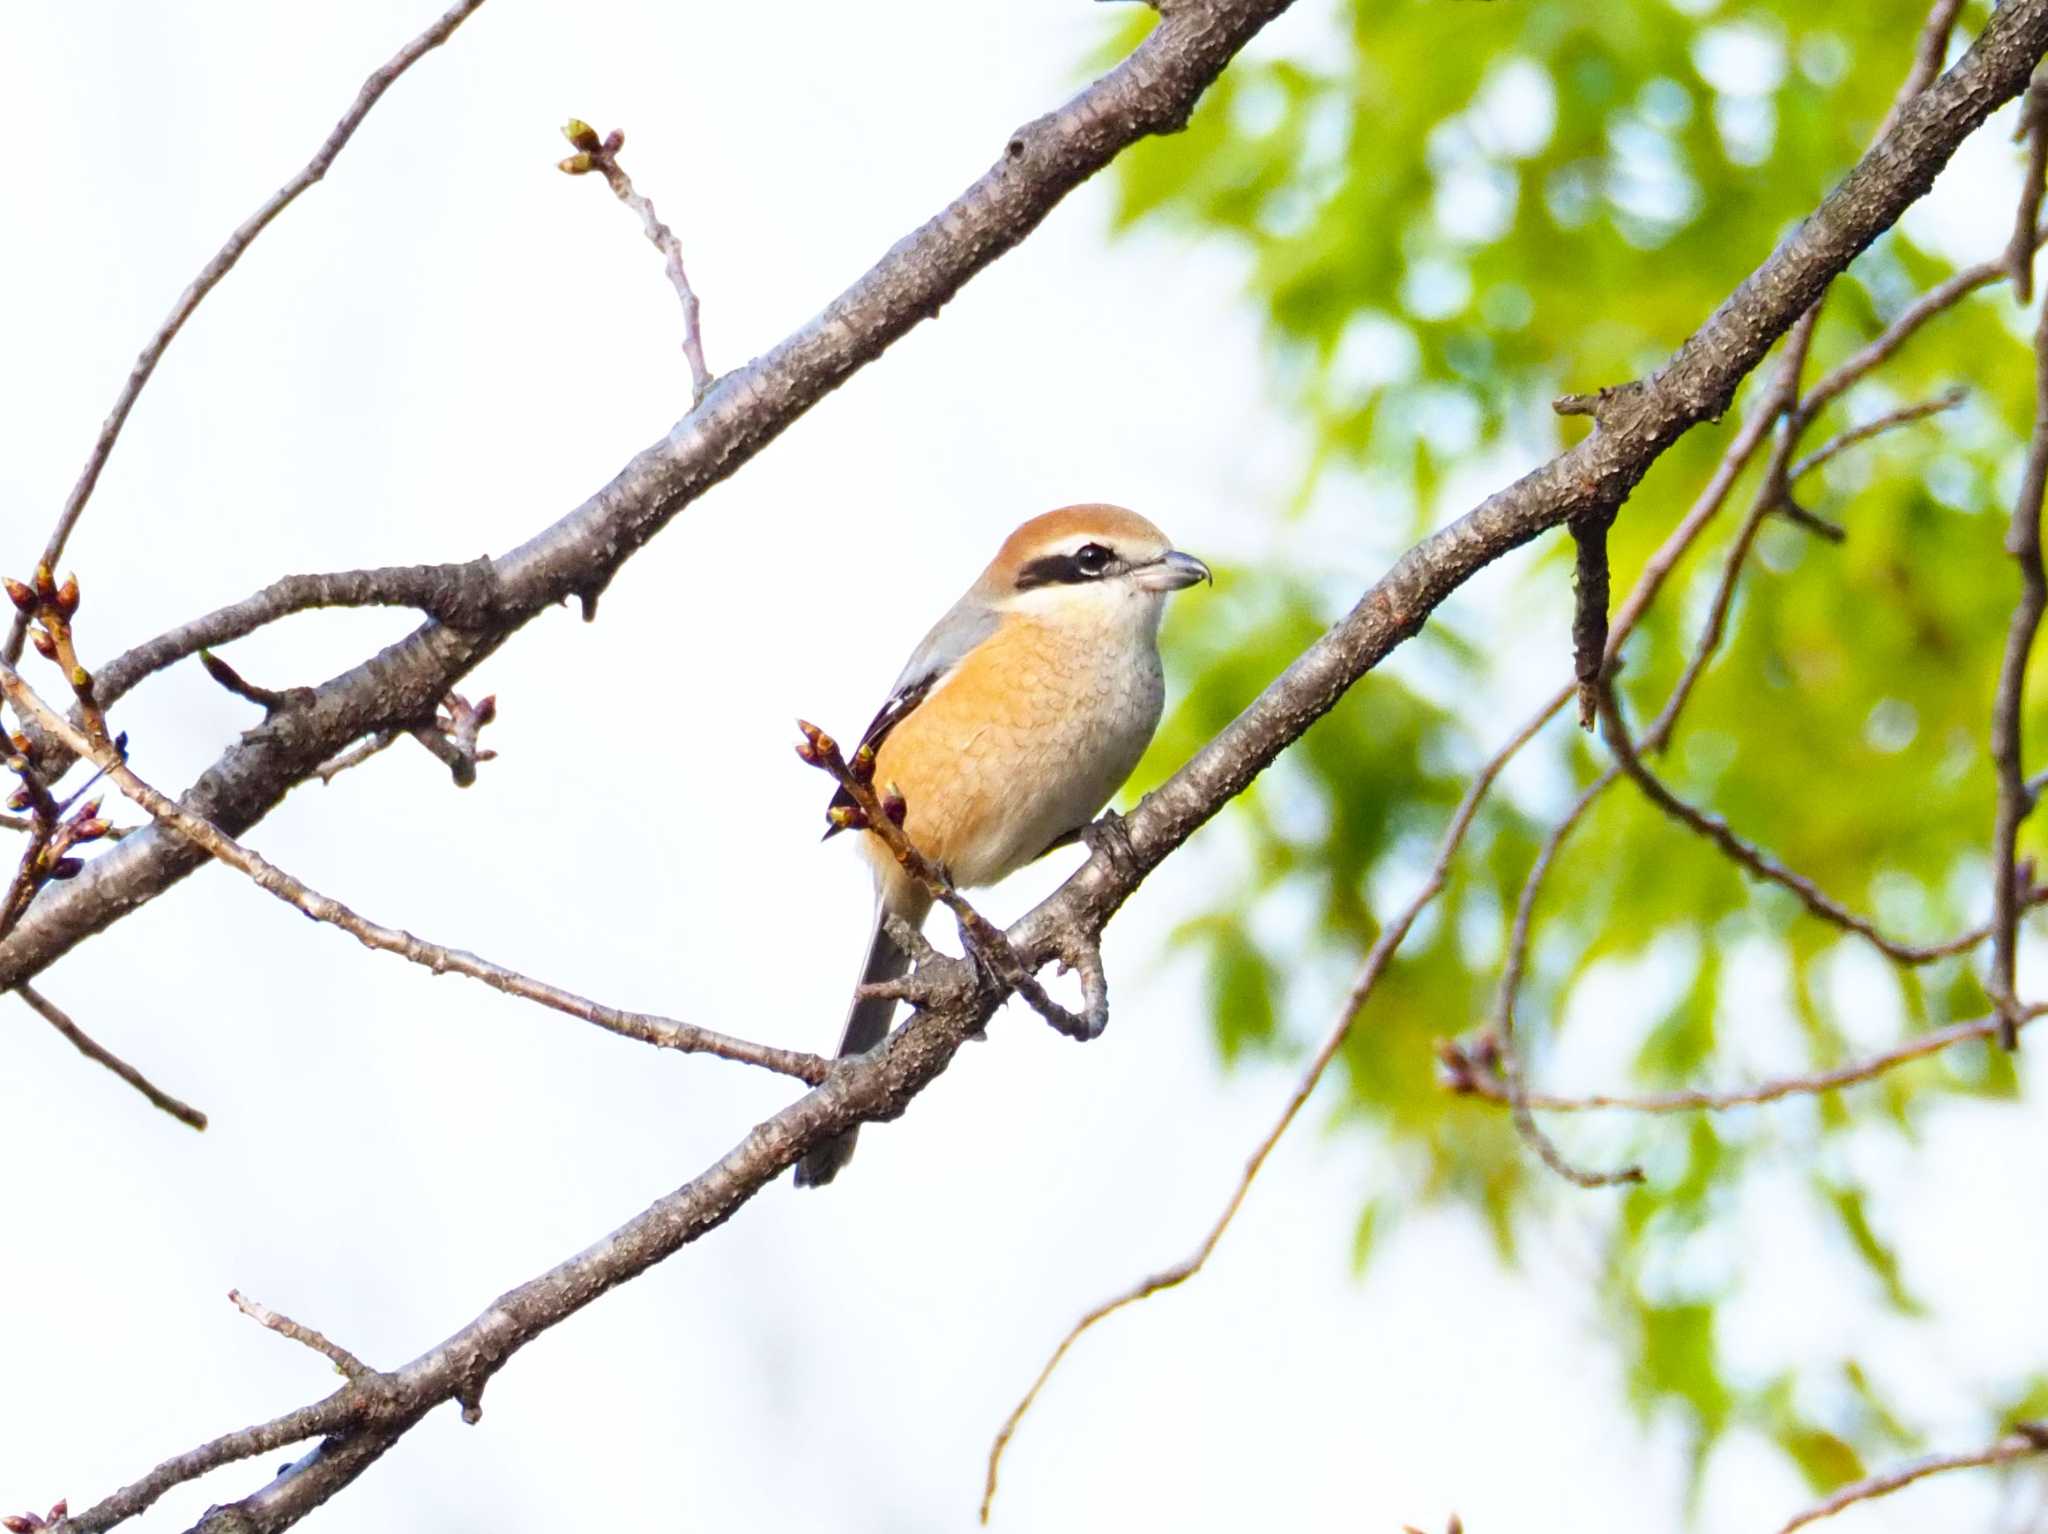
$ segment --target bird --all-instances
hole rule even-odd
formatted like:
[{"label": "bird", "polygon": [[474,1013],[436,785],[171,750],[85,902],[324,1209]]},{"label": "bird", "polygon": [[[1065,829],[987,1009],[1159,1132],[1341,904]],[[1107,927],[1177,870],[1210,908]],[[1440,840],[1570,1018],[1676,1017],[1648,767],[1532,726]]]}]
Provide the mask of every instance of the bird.
[{"label": "bird", "polygon": [[[1011,533],[983,573],[919,643],[860,743],[875,752],[874,780],[903,798],[906,837],[960,889],[990,885],[1081,835],[1137,766],[1162,717],[1165,689],[1157,638],[1167,595],[1214,577],[1204,562],[1177,549],[1153,522],[1119,505],[1070,505],[1031,518]],[[910,954],[886,930],[891,915],[917,929],[933,904],[926,888],[903,869],[874,831],[864,830],[859,842],[875,874],[875,909],[860,986],[897,979],[910,968]],[[857,986],[837,1053],[863,1054],[887,1036],[896,1001],[862,996]],[[814,1147],[797,1164],[796,1183],[810,1188],[830,1183],[853,1154],[857,1128]],[[832,806],[853,803],[842,788]]]}]

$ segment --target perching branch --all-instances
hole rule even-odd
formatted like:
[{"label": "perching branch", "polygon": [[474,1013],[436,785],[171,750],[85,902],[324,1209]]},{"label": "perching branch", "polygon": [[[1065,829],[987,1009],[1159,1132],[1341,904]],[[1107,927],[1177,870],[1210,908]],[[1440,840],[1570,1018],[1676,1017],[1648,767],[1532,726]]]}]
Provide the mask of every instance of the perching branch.
[{"label": "perching branch", "polygon": [[[849,763],[841,754],[835,740],[810,722],[797,721],[804,738],[796,749],[801,760],[826,772],[854,802],[832,809],[833,823],[842,830],[869,831],[879,837],[904,871],[956,917],[965,947],[992,980],[1022,996],[1058,1033],[1084,1042],[1098,1037],[1107,1023],[1107,1004],[1094,932],[1082,933],[1079,944],[1096,957],[1075,961],[1092,975],[1089,1014],[1079,1017],[1053,1001],[1031,971],[1022,964],[1004,936],[962,896],[949,877],[912,843],[902,827],[909,807],[894,784],[874,788],[875,751],[863,744]],[[904,990],[905,998],[917,1000],[915,990]]]},{"label": "perching branch", "polygon": [[[310,161],[234,232],[189,285],[137,359],[66,502],[38,563],[54,570],[136,402],[166,350],[203,299],[227,275],[250,244],[298,196],[322,178],[383,94],[424,55],[442,45],[484,0],[458,0],[442,16],[366,79],[352,104]],[[26,629],[26,620],[17,614],[0,655],[10,665],[20,660]]]}]

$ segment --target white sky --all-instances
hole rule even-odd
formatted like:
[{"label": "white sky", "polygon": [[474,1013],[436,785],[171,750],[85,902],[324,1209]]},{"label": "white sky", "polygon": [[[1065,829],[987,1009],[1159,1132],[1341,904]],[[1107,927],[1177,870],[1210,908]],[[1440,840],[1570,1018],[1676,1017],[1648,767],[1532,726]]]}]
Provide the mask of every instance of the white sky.
[{"label": "white sky", "polygon": [[[791,330],[983,168],[1012,127],[1062,99],[1112,16],[1096,6],[543,6],[496,0],[388,96],[328,179],[268,232],[175,346],[131,424],[69,557],[86,589],[81,645],[97,658],[290,571],[467,557],[512,546],[580,500],[680,413],[686,391],[673,298],[632,220],[599,186],[556,174],[565,117],[628,131],[627,167],[685,239],[713,368],[732,368]],[[1298,435],[1263,402],[1256,330],[1230,257],[1155,237],[1105,246],[1106,187],[1095,187],[630,563],[589,628],[566,612],[537,621],[473,681],[502,701],[495,762],[466,794],[410,745],[325,789],[303,788],[249,838],[264,853],[365,912],[608,1000],[806,1048],[835,1038],[866,915],[865,872],[815,839],[822,780],[789,754],[795,713],[855,729],[924,627],[1023,515],[1079,498],[1128,502],[1216,561],[1264,548],[1298,460]],[[45,990],[86,1028],[214,1117],[204,1137],[160,1117],[17,1005],[0,1008],[0,1204],[12,1245],[0,1293],[0,1510],[94,1501],[167,1455],[325,1392],[333,1376],[225,1303],[231,1285],[319,1327],[377,1364],[400,1363],[695,1172],[789,1095],[783,1082],[718,1062],[661,1056],[453,978],[440,981],[296,917],[228,871],[212,868],[50,971]],[[415,1531],[572,1527],[918,1530],[968,1526],[991,1432],[1075,1312],[1193,1245],[1288,1086],[1268,1069],[1220,1079],[1193,975],[1157,961],[1162,933],[1221,865],[1223,831],[1148,884],[1110,933],[1113,1028],[1083,1051],[1014,1010],[823,1196],[769,1190],[726,1229],[547,1336],[491,1383],[478,1429],[442,1410],[323,1514],[320,1527]],[[1475,1533],[1628,1530],[1679,1495],[1677,1439],[1632,1425],[1587,1299],[1593,1220],[1566,1212],[1511,1279],[1464,1215],[1413,1217],[1361,1284],[1346,1257],[1358,1203],[1394,1179],[1360,1137],[1329,1138],[1312,1108],[1201,1281],[1104,1326],[1077,1350],[1012,1448],[997,1527],[1041,1531],[1436,1528],[1455,1507]],[[432,14],[416,0],[326,6],[129,4],[0,8],[0,91],[14,128],[0,278],[0,548],[17,573],[39,543],[134,352],[221,237],[306,157],[368,72]],[[1920,1163],[1929,1220],[1968,1234],[2012,1195],[1972,1169],[2042,1164],[2041,1115],[1994,1114],[1933,1135]],[[122,705],[140,771],[180,787],[253,715],[187,665]],[[237,666],[272,686],[319,680],[409,625],[400,615],[312,614],[231,648]],[[1806,1498],[1784,1463],[1737,1440],[1708,1484],[1703,1528],[1768,1529]],[[1954,1479],[1840,1528],[1903,1529],[1988,1508],[1989,1485]],[[1355,541],[1318,540],[1333,581],[1362,588],[1396,535],[1361,505]],[[1973,1295],[2015,1357],[2048,1345],[2024,1281]],[[253,1463],[173,1495],[142,1527],[173,1528],[261,1483]],[[1818,1272],[1765,1318],[1795,1342],[1831,1304]],[[880,527],[909,573],[899,603],[850,530]],[[2001,1237],[1996,1273],[2038,1272],[2048,1252],[2032,1229]],[[993,915],[1023,911],[1058,875],[1041,869],[989,897]],[[1308,3],[1279,30],[1306,44],[1331,20]],[[1291,1024],[1320,1029],[1336,988]]]}]

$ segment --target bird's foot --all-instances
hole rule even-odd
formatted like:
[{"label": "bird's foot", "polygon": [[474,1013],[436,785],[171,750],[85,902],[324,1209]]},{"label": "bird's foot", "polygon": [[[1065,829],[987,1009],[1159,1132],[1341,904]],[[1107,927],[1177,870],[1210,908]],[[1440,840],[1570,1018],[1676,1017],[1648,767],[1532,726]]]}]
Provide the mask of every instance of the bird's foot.
[{"label": "bird's foot", "polygon": [[1091,852],[1104,856],[1119,875],[1127,878],[1137,873],[1137,859],[1124,818],[1112,810],[1105,810],[1100,818],[1082,827],[1079,833],[1081,839]]}]

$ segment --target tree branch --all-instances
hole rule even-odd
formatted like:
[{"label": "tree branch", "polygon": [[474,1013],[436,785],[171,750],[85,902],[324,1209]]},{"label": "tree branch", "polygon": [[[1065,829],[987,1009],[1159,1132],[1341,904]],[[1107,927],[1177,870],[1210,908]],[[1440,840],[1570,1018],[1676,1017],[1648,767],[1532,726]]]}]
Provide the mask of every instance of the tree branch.
[{"label": "tree branch", "polygon": [[1778,1534],[1794,1534],[1798,1529],[1834,1515],[1858,1503],[1889,1495],[1929,1476],[1954,1470],[2001,1465],[2048,1451],[2048,1424],[2018,1424],[2013,1432],[1977,1451],[1928,1457],[1845,1486],[1824,1501],[1799,1513],[1779,1529]]},{"label": "tree branch", "polygon": [[16,988],[16,992],[26,1004],[46,1021],[80,1053],[106,1068],[140,1093],[155,1107],[202,1133],[208,1126],[208,1115],[157,1087],[137,1069],[92,1039],[64,1012],[32,986],[24,984]]},{"label": "tree branch", "polygon": [[[2001,1020],[1995,1015],[1950,1025],[1911,1038],[1886,1051],[1832,1069],[1776,1078],[1751,1086],[1725,1089],[1693,1089],[1641,1094],[1594,1093],[1575,1095],[1530,1091],[1523,1098],[1531,1108],[1553,1112],[1580,1112],[1612,1109],[1654,1114],[1723,1110],[1765,1104],[1798,1095],[1823,1095],[1875,1079],[1894,1069],[1962,1043],[1996,1037]],[[1453,1040],[1445,1040],[1441,1047],[1447,1090],[1504,1104],[1513,1102],[1514,1088],[1493,1062]],[[2048,1011],[2048,1006],[2036,1005],[2021,1009],[2021,1027]]]},{"label": "tree branch", "polygon": [[93,762],[124,795],[177,836],[248,877],[265,891],[317,921],[337,926],[371,949],[395,954],[438,974],[454,972],[640,1042],[685,1053],[704,1053],[788,1075],[812,1084],[824,1079],[830,1065],[820,1057],[733,1037],[674,1020],[604,1006],[471,954],[427,941],[407,931],[378,924],[307,885],[164,796],[132,771],[112,744],[97,744],[38,697],[12,668],[0,662],[0,692],[24,719],[33,719],[72,752]]},{"label": "tree branch", "polygon": [[[2025,686],[2032,651],[2048,602],[2048,573],[2044,573],[2041,533],[2044,493],[2048,493],[2048,305],[2044,305],[2035,336],[2036,411],[2022,482],[2015,499],[2005,546],[2018,568],[2020,584],[2000,668],[1990,732],[1990,749],[1997,787],[1993,837],[1993,955],[1988,991],[2002,1018],[2001,1041],[2008,1049],[2016,1047],[2018,1003],[2016,972],[2021,895],[2017,870],[2017,843],[2020,826],[2034,808],[2034,796],[2028,789],[2023,756],[2023,710]],[[2030,88],[2030,101],[2037,103],[2027,125],[2037,152],[2031,168],[2034,204],[2038,206],[2042,147],[2048,145],[2048,120],[2039,109],[2044,86]]]},{"label": "tree branch", "polygon": [[[458,0],[442,16],[366,79],[352,104],[310,161],[234,232],[189,285],[137,359],[66,502],[39,562],[54,570],[138,398],[164,354],[199,304],[234,266],[252,241],[298,196],[321,179],[383,94],[421,57],[442,45],[484,0]],[[0,655],[9,665],[19,661],[26,632],[26,620],[17,614]]]},{"label": "tree branch", "polygon": [[353,1381],[374,1372],[353,1354],[321,1333],[244,1296],[239,1290],[230,1290],[227,1297],[243,1313],[266,1328],[307,1347],[327,1358],[338,1373]]}]

